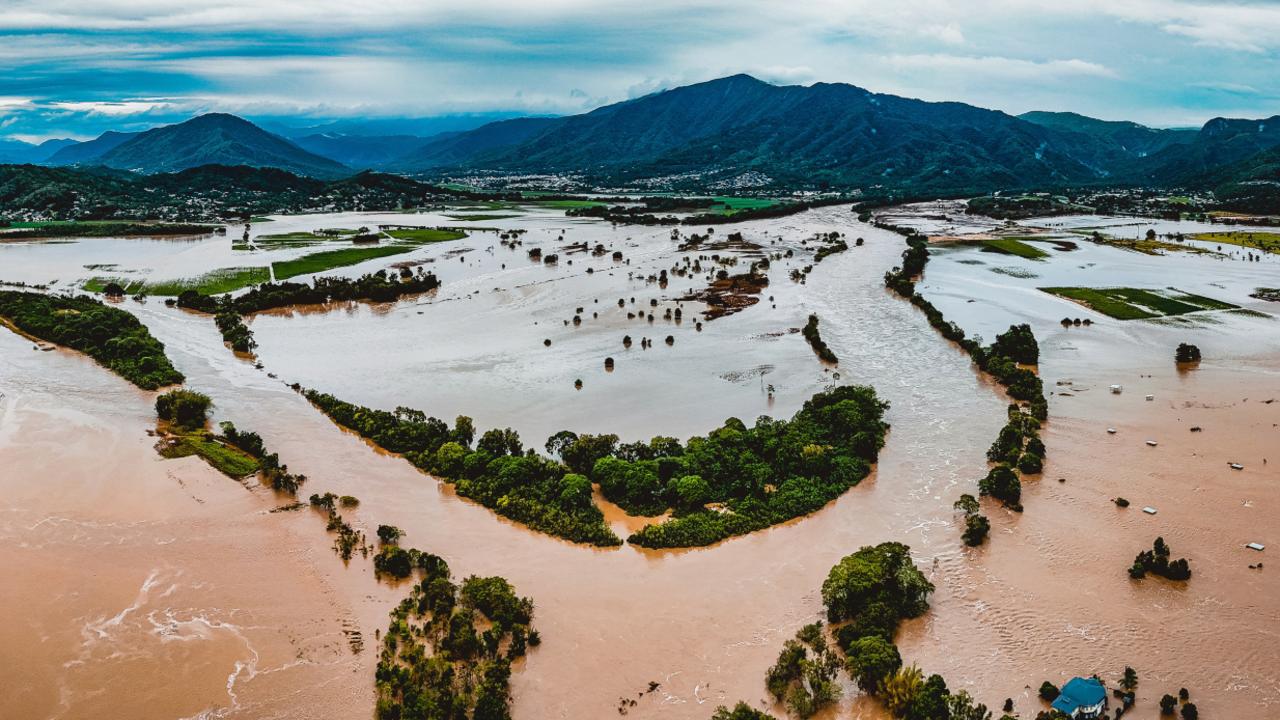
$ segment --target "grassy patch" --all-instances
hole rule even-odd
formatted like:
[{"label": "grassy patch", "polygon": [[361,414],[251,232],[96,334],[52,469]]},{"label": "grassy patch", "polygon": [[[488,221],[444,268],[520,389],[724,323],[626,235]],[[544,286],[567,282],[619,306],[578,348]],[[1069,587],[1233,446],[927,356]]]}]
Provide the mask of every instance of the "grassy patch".
[{"label": "grassy patch", "polygon": [[455,240],[466,237],[466,233],[460,230],[451,228],[396,228],[385,230],[386,234],[397,240],[419,245]]},{"label": "grassy patch", "polygon": [[561,199],[559,200],[539,200],[534,203],[538,206],[557,209],[575,209],[595,207],[604,207],[608,203],[592,200],[577,200]]},{"label": "grassy patch", "polygon": [[521,217],[521,215],[515,214],[451,214],[445,216],[452,220],[470,222],[474,221],[493,220],[516,218]]},{"label": "grassy patch", "polygon": [[[176,296],[187,290],[195,290],[201,294],[212,295],[230,292],[246,287],[271,281],[270,273],[268,267],[235,267],[218,269],[194,278],[172,280],[142,284],[142,290],[151,295],[162,296]],[[127,287],[126,292],[135,292]]]},{"label": "grassy patch", "polygon": [[1005,254],[1009,254],[1028,259],[1037,260],[1045,257],[1049,254],[1014,237],[1003,237],[984,240],[983,245],[985,250]]},{"label": "grassy patch", "polygon": [[1192,238],[1199,241],[1233,245],[1264,252],[1280,254],[1280,233],[1270,232],[1236,231],[1195,234]]},{"label": "grassy patch", "polygon": [[257,460],[250,455],[239,449],[221,442],[205,431],[195,431],[174,436],[171,443],[168,438],[160,443],[159,452],[165,458],[177,458],[195,455],[201,457],[213,467],[228,476],[237,479],[243,478],[258,471],[260,466]]},{"label": "grassy patch", "polygon": [[726,215],[731,215],[743,210],[755,210],[770,207],[778,204],[776,200],[761,198],[713,197],[715,204],[710,207],[710,212],[716,212]]},{"label": "grassy patch", "polygon": [[124,288],[126,294],[135,294],[143,288],[143,284],[140,280],[117,277],[96,276],[86,281],[82,284],[82,289],[89,292],[98,293],[104,292],[107,285],[114,282]]},{"label": "grassy patch", "polygon": [[1223,310],[1236,309],[1235,305],[1198,295],[1185,293],[1172,289],[1108,288],[1055,287],[1042,287],[1042,291],[1075,301],[1115,319],[1123,320],[1144,319],[1181,315],[1204,310]]},{"label": "grassy patch", "polygon": [[367,260],[411,252],[415,247],[408,245],[351,248],[313,253],[291,260],[276,262],[271,264],[277,281],[299,276],[357,264]]}]

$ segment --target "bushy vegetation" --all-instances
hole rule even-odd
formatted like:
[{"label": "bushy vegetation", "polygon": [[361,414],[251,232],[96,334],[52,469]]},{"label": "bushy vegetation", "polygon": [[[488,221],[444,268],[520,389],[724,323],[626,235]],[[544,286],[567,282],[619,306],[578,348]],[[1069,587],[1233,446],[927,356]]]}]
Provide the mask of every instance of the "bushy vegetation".
[{"label": "bushy vegetation", "polygon": [[317,273],[358,264],[371,259],[386,257],[411,252],[416,246],[409,244],[368,247],[355,247],[315,252],[297,258],[272,263],[272,272],[277,280],[285,280],[296,276]]},{"label": "bushy vegetation", "polygon": [[842,663],[834,650],[829,647],[821,622],[805,626],[797,633],[795,639],[786,641],[776,663],[766,672],[766,687],[774,699],[785,704],[790,714],[806,719],[840,699],[841,690],[836,678]]},{"label": "bushy vegetation", "polygon": [[802,334],[809,343],[821,360],[834,364],[838,363],[838,358],[822,339],[818,328],[819,320],[817,314],[810,314],[806,325],[802,330]]},{"label": "bushy vegetation", "polygon": [[307,479],[305,475],[290,473],[287,465],[280,463],[278,454],[268,452],[262,439],[257,433],[240,431],[230,422],[221,422],[220,427],[223,433],[222,439],[243,451],[257,460],[262,484],[289,495],[296,495],[299,488]]},{"label": "bushy vegetation", "polygon": [[383,551],[393,548],[396,566],[409,565],[404,577],[417,570],[423,578],[391,613],[391,622],[383,638],[376,674],[376,717],[380,720],[432,720],[439,719],[509,720],[511,663],[526,654],[529,647],[541,643],[537,631],[532,629],[533,602],[517,595],[511,584],[501,577],[467,577],[460,586],[452,581],[449,566],[443,559],[432,554],[388,546]]},{"label": "bushy vegetation", "polygon": [[0,291],[0,316],[26,334],[82,352],[136,386],[149,390],[182,382],[184,378],[174,367],[164,351],[164,345],[153,337],[145,326],[129,312],[112,307],[88,296],[66,297],[14,291]]},{"label": "bushy vegetation", "polygon": [[1180,581],[1188,580],[1191,576],[1189,565],[1186,559],[1170,560],[1170,549],[1161,536],[1157,537],[1153,544],[1152,550],[1140,552],[1129,570],[1130,578],[1142,579],[1148,572],[1171,580]]},{"label": "bushy vegetation", "polygon": [[476,433],[469,418],[459,417],[452,428],[445,422],[408,408],[398,408],[392,412],[352,405],[327,394],[309,390],[304,395],[335,422],[354,431],[387,450],[400,453],[416,467],[454,484],[460,495],[473,499],[500,514],[537,530],[578,542],[606,546],[621,544],[605,523],[602,514],[592,501],[590,482],[559,464],[526,451],[516,431],[509,429],[487,431],[471,448]]},{"label": "bushy vegetation", "polygon": [[1184,363],[1197,362],[1201,360],[1201,351],[1196,345],[1184,343],[1180,343],[1175,352],[1175,361],[1178,363]]},{"label": "bushy vegetation", "polygon": [[817,510],[865,478],[883,445],[888,425],[881,420],[888,405],[877,398],[873,389],[863,386],[841,386],[814,395],[790,421],[760,417],[752,429],[733,417],[706,436],[692,438],[682,447],[666,438],[656,438],[647,445],[636,443],[618,446],[616,451],[595,461],[589,479],[599,483],[604,496],[634,514],[650,514],[670,507],[674,517],[662,523],[648,525],[631,536],[628,541],[648,548],[704,546],[729,537],[755,531]]},{"label": "bushy vegetation", "polygon": [[[879,698],[894,717],[910,720],[990,720],[990,713],[963,691],[952,694],[939,675],[924,676],[917,666],[905,667],[893,639],[901,620],[921,616],[928,608],[928,595],[935,589],[911,560],[908,547],[897,542],[865,547],[842,559],[830,572],[820,591],[835,638],[835,648],[829,645],[821,623],[805,626],[784,647],[777,662],[766,674],[766,687],[773,696],[786,704],[790,713],[805,719],[837,699],[840,691],[834,679],[842,665],[865,693]],[[740,714],[718,711],[717,718],[756,720],[753,711],[740,704]]]},{"label": "bushy vegetation", "polygon": [[777,720],[773,716],[765,712],[752,708],[744,702],[739,701],[732,709],[725,706],[719,706],[711,716],[711,720]]},{"label": "bushy vegetation", "polygon": [[198,392],[179,388],[156,397],[155,406],[158,417],[182,429],[196,429],[204,427],[207,421],[207,412],[212,403],[208,396]]}]

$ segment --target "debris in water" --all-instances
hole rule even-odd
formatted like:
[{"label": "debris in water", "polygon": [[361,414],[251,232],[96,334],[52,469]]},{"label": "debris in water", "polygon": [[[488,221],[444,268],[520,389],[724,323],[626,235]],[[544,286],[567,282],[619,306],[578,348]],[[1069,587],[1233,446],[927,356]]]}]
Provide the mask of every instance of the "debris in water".
[{"label": "debris in water", "polygon": [[1257,551],[1263,551],[1266,547],[1261,543],[1256,542],[1252,542],[1246,545],[1247,548]]},{"label": "debris in water", "polygon": [[1148,506],[1143,507],[1143,512],[1150,515],[1154,515],[1157,514],[1157,510],[1154,507]]},{"label": "debris in water", "polygon": [[1117,429],[1113,427],[1108,427],[1106,431],[1107,433],[1111,434],[1115,434],[1117,433]]},{"label": "debris in water", "polygon": [[1244,470],[1244,466],[1241,464],[1233,462],[1229,463],[1229,465],[1232,469],[1237,470]]},{"label": "debris in water", "polygon": [[1148,446],[1155,447],[1158,445],[1157,441],[1151,440],[1147,440],[1146,443]]}]

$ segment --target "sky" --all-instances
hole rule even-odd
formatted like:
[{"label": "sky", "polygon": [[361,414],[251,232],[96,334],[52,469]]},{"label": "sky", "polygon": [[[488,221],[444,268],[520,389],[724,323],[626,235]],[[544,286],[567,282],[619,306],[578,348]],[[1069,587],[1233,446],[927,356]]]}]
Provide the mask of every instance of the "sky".
[{"label": "sky", "polygon": [[1107,119],[1128,119],[1155,126],[1198,126],[1211,117],[1264,117],[1280,114],[1280,2],[1217,2],[1182,0],[647,0],[625,2],[574,0],[1,0],[0,5],[0,137],[36,141],[58,137],[88,139],[108,129],[139,130],[209,111],[231,112],[257,120],[300,126],[347,118],[571,114],[670,87],[742,72],[779,84],[849,83],[875,91],[933,100],[955,100],[1006,111],[1069,110]]}]

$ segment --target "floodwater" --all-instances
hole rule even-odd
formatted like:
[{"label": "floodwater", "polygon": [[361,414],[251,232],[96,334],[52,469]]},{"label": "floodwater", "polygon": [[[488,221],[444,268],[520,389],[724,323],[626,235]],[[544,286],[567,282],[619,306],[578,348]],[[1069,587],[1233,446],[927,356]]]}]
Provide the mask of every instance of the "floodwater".
[{"label": "floodwater", "polygon": [[[905,657],[997,708],[1009,696],[1025,717],[1043,708],[1029,687],[1095,672],[1113,680],[1127,663],[1140,672],[1139,702],[1152,711],[1158,696],[1186,686],[1202,710],[1216,717],[1267,717],[1280,712],[1280,583],[1246,542],[1279,543],[1276,453],[1280,398],[1280,324],[1269,317],[1219,313],[1176,324],[1115,322],[1033,289],[1049,284],[1172,286],[1268,312],[1248,291],[1277,284],[1277,265],[1175,255],[1156,257],[1089,245],[1036,262],[959,247],[939,251],[920,287],[950,318],[988,338],[1014,322],[1031,322],[1042,342],[1042,374],[1051,390],[1046,473],[1026,486],[1021,516],[991,506],[992,539],[983,549],[964,549],[951,503],[986,471],[984,452],[1001,427],[1007,398],[909,304],[883,290],[882,276],[903,250],[902,237],[857,223],[846,208],[825,208],[789,218],[717,227],[797,258],[775,264],[760,304],[694,329],[700,305],[676,300],[705,279],[672,277],[667,289],[645,279],[681,258],[666,228],[619,228],[542,213],[478,224],[529,230],[513,251],[488,232],[391,259],[424,261],[444,282],[438,292],[386,307],[358,304],[253,317],[262,371],[224,349],[210,320],[156,303],[125,302],[164,342],[190,385],[214,397],[217,417],[258,432],[292,469],[311,477],[303,493],[331,491],[360,497],[360,508],[345,513],[357,526],[398,525],[411,545],[443,555],[458,574],[502,574],[536,602],[535,623],[545,639],[512,676],[516,717],[615,717],[624,698],[628,717],[706,718],[716,705],[741,700],[766,708],[763,676],[786,638],[821,615],[819,586],[832,564],[864,544],[905,541],[938,588],[930,614],[907,625],[898,640]],[[377,584],[359,556],[344,567],[312,511],[269,513],[283,499],[223,478],[194,460],[162,461],[150,450],[151,394],[139,392],[72,352],[33,353],[27,340],[0,334],[1,533],[11,547],[0,567],[20,592],[0,595],[7,623],[0,658],[28,687],[0,712],[5,717],[364,717],[371,710],[377,632],[404,589]],[[641,437],[703,433],[728,417],[790,416],[811,393],[833,382],[869,383],[891,403],[892,430],[875,474],[813,516],[710,548],[669,552],[586,548],[531,532],[453,494],[447,487],[336,427],[285,386],[293,381],[380,408],[410,405],[441,417],[470,414],[480,427],[511,426],[532,446],[561,428]],[[65,283],[90,274],[74,248],[120,266],[212,269],[194,257],[230,255],[228,237],[168,246],[124,239],[0,248],[0,280]],[[1183,587],[1155,578],[1130,582],[1124,570],[1158,533],[1191,562],[1194,578]],[[436,217],[343,215],[291,218],[253,227],[258,233],[391,222],[444,223]],[[815,266],[803,286],[786,278],[813,250],[801,240],[832,229],[867,241]],[[562,252],[554,268],[528,261],[527,248],[556,249],[578,241],[624,251],[625,261]],[[841,363],[833,373],[794,332],[812,311]],[[880,717],[880,710],[847,686],[839,716]],[[1171,352],[1183,340],[1205,351],[1199,368],[1178,371]],[[1063,315],[1095,318],[1092,327],[1062,329]],[[353,275],[390,264],[375,261],[342,272]],[[1122,511],[1109,501],[1120,494],[1133,503]],[[643,308],[656,320],[625,318]],[[662,319],[679,305],[681,323]],[[583,323],[565,325],[581,306]]]}]

